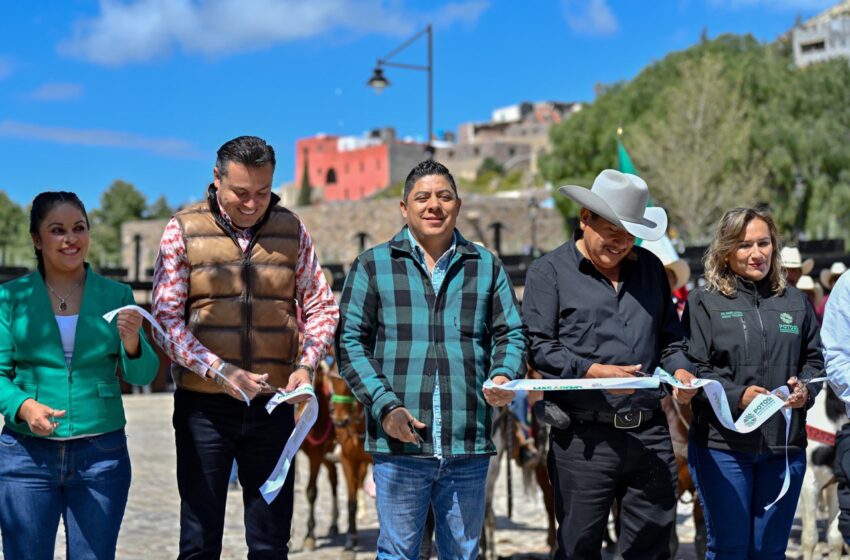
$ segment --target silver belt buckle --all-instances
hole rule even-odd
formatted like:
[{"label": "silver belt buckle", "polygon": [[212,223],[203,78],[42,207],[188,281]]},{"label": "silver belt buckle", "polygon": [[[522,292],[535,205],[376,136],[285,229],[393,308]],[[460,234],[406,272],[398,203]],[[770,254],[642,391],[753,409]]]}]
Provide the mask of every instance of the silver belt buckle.
[{"label": "silver belt buckle", "polygon": [[614,427],[618,429],[629,429],[637,427],[642,423],[642,411],[627,411],[629,412],[615,413],[614,418]]}]

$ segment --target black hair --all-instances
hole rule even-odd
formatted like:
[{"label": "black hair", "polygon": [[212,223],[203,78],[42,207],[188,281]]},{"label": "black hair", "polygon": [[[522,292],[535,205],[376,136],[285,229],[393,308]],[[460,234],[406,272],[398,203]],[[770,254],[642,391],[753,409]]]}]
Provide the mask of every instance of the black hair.
[{"label": "black hair", "polygon": [[235,162],[250,167],[263,167],[270,164],[273,168],[276,164],[274,148],[261,138],[254,136],[240,136],[229,141],[222,145],[217,152],[216,168],[222,176],[227,175],[227,162]]},{"label": "black hair", "polygon": [[409,195],[417,181],[422,178],[427,176],[434,175],[442,176],[446,178],[457,197],[457,188],[454,178],[450,172],[445,166],[438,162],[433,160],[425,160],[416,165],[409,173],[405,181],[402,200],[406,202]]},{"label": "black hair", "polygon": [[[35,197],[32,203],[30,213],[30,224],[29,228],[31,235],[37,237],[39,234],[39,228],[49,212],[59,204],[68,203],[77,207],[82,213],[88,229],[90,222],[84,204],[75,193],[66,191],[47,191],[39,194]],[[40,249],[34,248],[35,253],[38,263],[38,268],[43,277],[45,273],[43,255]]]}]

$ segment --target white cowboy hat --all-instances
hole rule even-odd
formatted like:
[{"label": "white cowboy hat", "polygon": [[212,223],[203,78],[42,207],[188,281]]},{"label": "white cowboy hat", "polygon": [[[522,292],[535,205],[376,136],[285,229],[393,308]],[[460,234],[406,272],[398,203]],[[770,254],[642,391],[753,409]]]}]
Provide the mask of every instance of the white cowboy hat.
[{"label": "white cowboy hat", "polygon": [[780,254],[782,265],[787,269],[797,268],[801,269],[802,275],[809,275],[814,266],[814,260],[810,258],[803,261],[799,249],[795,247],[783,247]]},{"label": "white cowboy hat", "polygon": [[691,274],[690,268],[687,262],[681,258],[668,237],[664,234],[660,239],[653,241],[644,240],[640,246],[649,250],[657,256],[658,256],[665,268],[672,270],[676,279],[675,283],[671,288],[674,292],[686,284],[690,278]]},{"label": "white cowboy hat", "polygon": [[830,290],[835,279],[844,273],[847,269],[843,262],[837,261],[839,262],[833,262],[829,269],[822,269],[820,273],[820,281],[823,286]]},{"label": "white cowboy hat", "polygon": [[567,185],[559,188],[560,192],[613,224],[622,228],[636,237],[654,242],[663,236],[667,228],[667,215],[663,207],[646,207],[649,197],[649,191],[645,182],[638,176],[610,169],[606,169],[599,174],[594,181],[591,189],[575,185]]},{"label": "white cowboy hat", "polygon": [[809,275],[802,275],[796,284],[796,288],[805,292],[811,292],[814,296],[814,304],[818,306],[823,296],[823,290],[820,285],[814,282],[813,278]]}]

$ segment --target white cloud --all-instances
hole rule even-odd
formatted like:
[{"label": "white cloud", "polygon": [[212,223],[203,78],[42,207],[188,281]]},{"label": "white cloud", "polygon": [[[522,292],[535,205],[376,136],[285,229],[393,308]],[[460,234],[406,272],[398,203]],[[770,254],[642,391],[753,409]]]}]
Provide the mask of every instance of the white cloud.
[{"label": "white cloud", "polygon": [[[58,45],[61,53],[102,65],[117,66],[167,57],[175,50],[193,54],[217,56],[266,48],[275,44],[318,36],[328,32],[342,30],[360,33],[377,33],[401,36],[412,32],[425,22],[423,16],[404,12],[400,0],[253,0],[249,2],[241,0],[100,0],[100,12],[97,16],[76,21],[71,38]],[[472,2],[447,4],[429,16],[444,25],[457,21],[467,22],[476,20],[489,4],[489,0],[477,0]]]},{"label": "white cloud", "polygon": [[707,0],[711,6],[733,9],[738,9],[756,7],[779,11],[820,11],[836,4],[838,0]]},{"label": "white cloud", "polygon": [[605,0],[562,0],[563,11],[567,24],[573,32],[581,35],[605,37],[616,34],[619,29],[619,23]]},{"label": "white cloud", "polygon": [[51,143],[71,145],[128,149],[146,151],[157,155],[181,158],[194,158],[203,156],[199,150],[190,143],[184,140],[169,138],[153,138],[120,131],[97,129],[81,129],[45,126],[20,122],[12,120],[2,120],[0,124],[0,137],[6,137],[18,139],[43,141]]},{"label": "white cloud", "polygon": [[62,101],[79,97],[82,93],[83,89],[82,85],[74,83],[56,82],[46,83],[42,85],[28,95],[30,99],[38,101]]}]

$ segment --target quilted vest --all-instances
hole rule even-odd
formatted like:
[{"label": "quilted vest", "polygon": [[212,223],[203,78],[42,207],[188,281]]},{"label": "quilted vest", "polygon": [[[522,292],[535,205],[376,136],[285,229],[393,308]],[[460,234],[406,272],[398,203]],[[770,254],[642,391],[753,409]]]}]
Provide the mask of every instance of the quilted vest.
[{"label": "quilted vest", "polygon": [[[208,201],[191,206],[175,214],[183,233],[190,270],[188,293],[185,314],[188,328],[201,344],[227,362],[254,373],[269,373],[269,384],[278,387],[285,387],[297,356],[299,342],[295,298],[295,273],[299,249],[299,219],[290,211],[277,205],[279,198],[273,194],[269,209],[254,229],[254,235],[246,251],[242,251],[233,228],[221,215],[214,190],[211,186],[208,192]],[[203,378],[181,366],[172,364],[172,377],[178,387],[204,393],[220,393],[224,390],[212,380]]]}]

